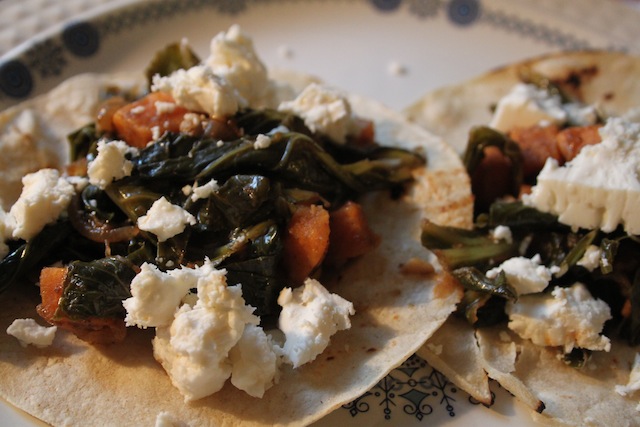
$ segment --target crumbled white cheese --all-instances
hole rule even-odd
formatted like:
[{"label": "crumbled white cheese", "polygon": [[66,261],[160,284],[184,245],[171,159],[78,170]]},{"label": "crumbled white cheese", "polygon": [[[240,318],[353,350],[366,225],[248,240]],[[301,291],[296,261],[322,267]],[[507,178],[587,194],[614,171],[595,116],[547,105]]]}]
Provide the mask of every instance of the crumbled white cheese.
[{"label": "crumbled white cheese", "polygon": [[181,233],[185,230],[187,224],[195,225],[197,221],[194,216],[180,206],[171,204],[164,196],[156,200],[146,214],[138,218],[137,223],[139,229],[153,233],[157,236],[159,242],[162,242]]},{"label": "crumbled white cheese", "polygon": [[567,114],[568,120],[567,120],[571,125],[578,126],[585,126],[592,125],[598,122],[599,118],[596,108],[591,105],[585,105],[578,103],[567,103],[562,105]]},{"label": "crumbled white cheese", "polygon": [[229,351],[229,358],[232,366],[231,383],[237,388],[254,397],[262,397],[267,389],[277,382],[281,360],[277,352],[279,349],[261,327],[251,324],[247,324],[245,330],[237,344]]},{"label": "crumbled white cheese", "polygon": [[282,309],[279,319],[279,329],[284,333],[286,338],[283,350],[284,360],[295,368],[313,360],[328,346],[330,339],[337,331],[350,328],[351,324],[349,317],[355,313],[352,303],[335,294],[331,294],[316,279],[307,279],[302,286],[295,289],[287,288],[282,290],[277,300]]},{"label": "crumbled white cheese", "polygon": [[183,425],[178,422],[174,416],[170,413],[166,411],[160,411],[156,417],[155,427],[179,427]]},{"label": "crumbled white cheese", "polygon": [[391,75],[397,77],[401,76],[406,75],[408,71],[406,67],[399,62],[394,60],[388,63],[387,68],[387,72]]},{"label": "crumbled white cheese", "polygon": [[142,105],[138,105],[130,110],[130,113],[135,115],[143,113],[146,109],[146,107]]},{"label": "crumbled white cheese", "polygon": [[567,114],[562,107],[562,101],[559,95],[552,95],[546,90],[540,89],[531,84],[519,83],[514,86],[508,94],[499,100],[489,126],[499,131],[506,132],[516,127],[528,127],[540,124],[558,124],[567,121]]},{"label": "crumbled white cheese", "polygon": [[184,396],[186,401],[196,400],[219,391],[232,373],[232,364],[229,358],[229,352],[240,340],[247,324],[257,325],[260,319],[252,314],[253,308],[245,304],[240,285],[226,286],[226,271],[210,268],[209,274],[199,278],[197,284],[198,301],[192,306],[184,304],[176,312],[175,317],[170,327],[158,327],[153,342],[154,355],[170,376],[172,382]]},{"label": "crumbled white cheese", "polygon": [[508,226],[499,225],[493,229],[492,234],[492,238],[496,241],[504,241],[509,244],[513,243],[513,238],[511,230]]},{"label": "crumbled white cheese", "polygon": [[49,346],[53,343],[57,329],[56,326],[47,327],[39,325],[34,319],[28,318],[26,319],[15,319],[10,326],[6,329],[7,334],[11,335],[18,339],[21,345],[25,347],[30,344],[39,348],[43,348]]},{"label": "crumbled white cheese", "polygon": [[280,124],[268,132],[267,136],[272,136],[278,133],[286,133],[290,132],[290,129],[287,127],[281,124]]},{"label": "crumbled white cheese", "polygon": [[619,395],[625,396],[629,395],[639,390],[640,390],[640,353],[636,353],[631,371],[630,372],[629,379],[627,385],[616,385],[615,390]]},{"label": "crumbled white cheese", "polygon": [[140,272],[135,276],[130,285],[132,297],[124,300],[123,305],[127,313],[125,319],[127,326],[137,326],[143,328],[169,326],[173,320],[175,312],[191,288],[195,288],[199,277],[209,272],[205,269],[195,268],[183,268],[161,272],[155,264],[143,263]]},{"label": "crumbled white cheese", "polygon": [[211,68],[205,65],[197,65],[186,70],[182,69],[175,71],[171,75],[162,77],[156,74],[153,78],[152,90],[170,93],[178,105],[192,111],[206,113],[212,116],[229,116],[235,114],[240,107],[246,106],[246,102],[230,84],[223,78],[215,74]]},{"label": "crumbled white cheese", "polygon": [[169,114],[175,111],[176,105],[174,102],[158,101],[157,100],[154,104],[156,111],[157,114]]},{"label": "crumbled white cheese", "polygon": [[160,126],[156,126],[158,125],[154,126],[153,126],[150,128],[151,132],[151,139],[152,141],[156,141],[159,140],[162,135]]},{"label": "crumbled white cheese", "polygon": [[556,287],[551,294],[537,294],[522,296],[516,303],[511,302],[507,303],[506,311],[509,316],[508,327],[523,338],[531,340],[534,344],[542,346],[563,346],[566,353],[576,347],[593,350],[610,350],[610,342],[608,338],[600,334],[606,321],[611,318],[609,306],[603,301],[592,297],[584,285],[579,282],[568,288]]},{"label": "crumbled white cheese", "polygon": [[352,128],[353,124],[351,107],[347,99],[337,90],[315,83],[311,83],[294,100],[282,102],[278,108],[279,111],[288,112],[298,115],[303,119],[305,124],[311,131],[322,133],[327,135],[337,142],[342,143],[346,142],[346,137]]},{"label": "crumbled white cheese", "polygon": [[75,189],[77,193],[82,192],[90,183],[88,178],[87,177],[79,176],[67,176],[66,179]]},{"label": "crumbled white cheese", "polygon": [[600,261],[602,257],[602,253],[601,249],[597,246],[593,245],[589,245],[580,260],[576,264],[585,268],[589,271],[593,271],[600,266]]},{"label": "crumbled white cheese", "polygon": [[254,149],[263,149],[267,148],[271,145],[272,139],[268,136],[263,134],[259,134],[256,138],[256,139],[254,143]]},{"label": "crumbled white cheese", "polygon": [[225,32],[220,32],[211,40],[209,57],[203,62],[212,69],[213,73],[225,80],[235,88],[246,104],[254,108],[270,106],[271,86],[265,65],[261,61],[255,51],[251,38],[244,34],[239,25],[233,25]]},{"label": "crumbled white cheese", "polygon": [[512,286],[519,296],[520,295],[541,292],[547,287],[552,277],[553,271],[545,266],[540,264],[541,259],[537,253],[533,258],[519,257],[515,257],[508,259],[498,266],[486,272],[486,276],[491,279],[495,279],[502,270],[505,274],[507,282]]},{"label": "crumbled white cheese", "polygon": [[98,155],[88,164],[87,171],[90,183],[103,189],[112,182],[130,175],[133,169],[133,163],[125,157],[128,155],[137,155],[139,151],[137,148],[129,146],[126,142],[118,140],[108,142],[100,140],[97,146]]},{"label": "crumbled white cheese", "polygon": [[219,189],[218,182],[214,179],[212,179],[205,184],[200,186],[195,186],[191,188],[191,200],[195,202],[200,199],[205,199],[209,197]]},{"label": "crumbled white cheese", "polygon": [[42,169],[36,172],[26,175],[22,178],[23,188],[20,197],[11,208],[6,223],[12,230],[12,237],[28,240],[35,236],[47,225],[56,221],[61,214],[65,212],[75,192],[75,188],[55,169]]},{"label": "crumbled white cheese", "polygon": [[549,158],[537,178],[537,183],[532,189],[532,193],[522,198],[525,204],[536,207],[538,210],[558,215],[559,222],[578,228],[594,229],[599,228],[606,232],[611,232],[621,224],[629,234],[640,234],[640,195],[640,124],[630,123],[618,118],[612,118],[599,130],[603,141],[598,144],[585,146],[574,159],[560,167],[556,159]]},{"label": "crumbled white cheese", "polygon": [[291,59],[295,56],[294,54],[294,50],[289,46],[285,45],[282,45],[278,46],[277,51],[278,56],[282,59]]}]

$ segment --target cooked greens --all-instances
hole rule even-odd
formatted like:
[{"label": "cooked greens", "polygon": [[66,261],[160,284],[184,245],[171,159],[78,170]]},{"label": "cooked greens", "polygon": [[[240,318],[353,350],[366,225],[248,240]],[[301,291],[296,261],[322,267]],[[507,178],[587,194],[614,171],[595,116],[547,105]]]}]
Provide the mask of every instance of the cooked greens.
[{"label": "cooked greens", "polygon": [[[540,212],[517,201],[512,202],[498,201],[491,206],[489,212],[478,216],[473,230],[460,229],[441,226],[428,222],[423,223],[422,244],[434,251],[444,265],[465,288],[465,295],[457,311],[477,327],[505,321],[504,302],[515,299],[515,292],[506,283],[502,274],[491,280],[484,276],[486,272],[508,258],[519,256],[530,258],[537,254],[541,256],[541,263],[549,267],[559,267],[545,291],[550,291],[556,286],[569,286],[578,281],[584,283],[594,297],[604,300],[610,307],[613,318],[605,326],[607,332],[628,340],[632,346],[640,343],[640,243],[637,237],[628,235],[621,229],[608,234],[598,230],[574,230],[559,223],[553,215]],[[580,261],[590,245],[596,247],[600,253],[598,267],[588,270]],[[490,232],[498,225],[508,226],[514,241],[496,240]]]},{"label": "cooked greens", "polygon": [[[89,184],[71,203],[68,217],[54,227],[49,227],[31,242],[21,245],[0,264],[4,287],[52,260],[46,254],[65,254],[63,261],[99,259],[89,264],[74,264],[73,271],[80,269],[76,289],[91,289],[84,298],[95,302],[93,315],[103,312],[116,313],[107,302],[126,296],[124,283],[131,277],[108,273],[105,267],[115,265],[113,260],[129,257],[136,266],[149,261],[166,270],[184,265],[200,264],[208,257],[220,268],[227,269],[229,283],[242,283],[244,297],[259,315],[276,314],[276,297],[285,284],[282,262],[282,237],[289,218],[297,204],[320,203],[330,211],[368,191],[397,189],[411,179],[410,170],[425,163],[421,156],[400,149],[381,147],[375,144],[339,146],[326,138],[312,134],[297,117],[271,110],[244,110],[223,125],[235,132],[226,132],[227,140],[212,137],[210,133],[195,135],[169,132],[130,158],[134,168],[131,175],[115,181],[103,189]],[[161,196],[185,209],[197,219],[197,223],[178,235],[160,243],[153,233],[137,230],[136,223]],[[88,125],[69,137],[76,161],[92,155],[99,139],[109,140],[113,136]],[[207,184],[211,179],[216,181],[218,189],[205,199],[192,197],[191,188]],[[269,134],[270,144],[266,147],[257,148],[255,142],[258,134]],[[91,256],[72,257],[72,251],[82,252]],[[101,281],[104,286],[92,286]]]}]

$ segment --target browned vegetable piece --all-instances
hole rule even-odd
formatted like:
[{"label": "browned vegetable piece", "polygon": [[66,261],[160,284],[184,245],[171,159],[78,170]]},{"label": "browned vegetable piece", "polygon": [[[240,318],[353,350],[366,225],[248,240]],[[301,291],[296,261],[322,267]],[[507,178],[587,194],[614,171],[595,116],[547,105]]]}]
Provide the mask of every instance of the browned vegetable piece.
[{"label": "browned vegetable piece", "polygon": [[375,136],[375,130],[374,125],[372,121],[360,118],[356,118],[354,121],[355,126],[357,130],[354,138],[349,142],[355,145],[365,147],[374,144]]},{"label": "browned vegetable piece", "polygon": [[475,204],[477,208],[482,211],[487,211],[490,205],[496,200],[510,193],[511,189],[511,172],[513,165],[510,159],[501,152],[499,148],[495,147],[488,147],[484,149],[484,157],[480,163],[473,172],[471,179],[472,183],[472,192],[475,197]]},{"label": "browned vegetable piece", "polygon": [[316,268],[321,264],[328,250],[330,230],[329,213],[321,205],[305,205],[297,208],[293,214],[288,225],[284,239],[283,255],[285,266],[291,285],[295,286],[300,284],[313,273]]},{"label": "browned vegetable piece", "polygon": [[63,293],[63,288],[64,282],[67,272],[67,268],[63,267],[46,267],[41,270],[40,279],[40,291],[42,303],[38,305],[37,310],[40,316],[49,323],[53,323],[53,319],[58,307],[60,299]]},{"label": "browned vegetable piece", "polygon": [[81,158],[65,166],[66,173],[70,176],[87,176],[87,171],[88,163],[86,158]]},{"label": "browned vegetable piece", "polygon": [[380,243],[380,238],[371,230],[361,205],[353,201],[349,201],[337,210],[331,212],[330,217],[330,227],[331,231],[330,238],[329,249],[326,262],[333,266],[340,266],[346,263],[350,259],[361,256],[374,249]]},{"label": "browned vegetable piece", "polygon": [[[184,116],[188,111],[184,108],[176,105],[171,95],[163,92],[153,92],[134,102],[126,105],[118,109],[113,115],[113,124],[118,136],[130,145],[139,148],[143,148],[153,139],[154,133],[161,135],[166,131],[179,132]],[[174,103],[174,107],[158,110],[157,105],[158,102],[163,103]]]},{"label": "browned vegetable piece", "polygon": [[96,116],[96,126],[98,131],[112,132],[115,130],[113,124],[113,116],[116,111],[129,103],[123,97],[119,96],[113,96],[115,97],[108,98],[100,107]]},{"label": "browned vegetable piece", "polygon": [[514,128],[509,133],[509,137],[517,143],[520,147],[523,158],[523,172],[525,181],[536,177],[546,162],[547,158],[552,157],[558,160],[562,163],[562,158],[555,138],[560,129],[555,125],[548,126],[533,126],[525,128]]},{"label": "browned vegetable piece", "polygon": [[70,318],[59,309],[59,302],[63,294],[65,281],[68,269],[64,267],[47,267],[42,269],[40,276],[40,291],[42,302],[37,307],[38,314],[49,323],[71,332],[87,342],[97,344],[107,344],[124,340],[126,334],[126,327],[123,319],[109,318],[93,318],[77,320]]},{"label": "browned vegetable piece", "polygon": [[567,128],[558,133],[556,138],[558,149],[565,161],[570,161],[576,156],[585,145],[591,145],[601,142],[601,137],[599,133],[600,125],[592,125],[590,126],[579,126]]}]

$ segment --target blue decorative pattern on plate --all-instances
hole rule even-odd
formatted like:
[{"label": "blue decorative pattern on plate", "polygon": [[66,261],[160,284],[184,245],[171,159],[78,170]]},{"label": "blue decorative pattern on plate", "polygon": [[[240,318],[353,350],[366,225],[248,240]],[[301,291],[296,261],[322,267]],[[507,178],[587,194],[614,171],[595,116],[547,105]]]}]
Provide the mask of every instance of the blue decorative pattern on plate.
[{"label": "blue decorative pattern on plate", "polygon": [[[22,52],[11,58],[4,58],[0,66],[0,98],[22,99],[37,92],[38,80],[59,77],[71,62],[71,58],[86,58],[98,54],[103,41],[137,27],[154,24],[182,15],[199,11],[218,13],[232,18],[246,12],[253,7],[262,7],[266,4],[286,6],[286,0],[168,0],[164,1],[136,2],[130,7],[125,7],[82,21],[71,21],[55,34],[24,46]],[[493,1],[471,0],[367,0],[369,6],[388,17],[404,9],[415,18],[437,20],[442,15],[455,26],[464,27],[484,25],[547,45],[551,48],[572,49],[605,48],[623,50],[628,50],[628,46],[622,45],[599,46],[581,37],[577,37],[564,28],[556,28],[546,23],[537,22],[530,17],[507,12]],[[363,1],[351,0],[356,4]],[[332,0],[324,0],[328,5]]]},{"label": "blue decorative pattern on plate", "polygon": [[[640,35],[637,15],[617,4],[601,0],[574,2],[511,0],[324,0],[310,1],[264,0],[188,0],[120,1],[110,6],[109,0],[93,0],[98,8],[81,13],[70,20],[53,22],[50,29],[35,35],[0,58],[0,109],[45,91],[69,76],[84,71],[133,71],[142,68],[154,50],[184,35],[203,53],[211,36],[237,21],[256,39],[258,50],[268,66],[313,73],[338,86],[380,100],[397,109],[407,106],[423,93],[438,86],[459,81],[508,62],[560,49],[608,49],[638,52]],[[481,406],[417,356],[413,356],[364,395],[317,423],[321,425],[470,425],[532,424],[523,409],[513,403],[508,394],[495,386],[496,402],[491,411]],[[34,425],[38,420],[23,418],[18,421],[7,405],[0,407],[0,420],[12,419],[11,424]],[[390,64],[397,65],[407,73],[390,73]],[[23,0],[26,9],[29,3],[47,0]]]}]

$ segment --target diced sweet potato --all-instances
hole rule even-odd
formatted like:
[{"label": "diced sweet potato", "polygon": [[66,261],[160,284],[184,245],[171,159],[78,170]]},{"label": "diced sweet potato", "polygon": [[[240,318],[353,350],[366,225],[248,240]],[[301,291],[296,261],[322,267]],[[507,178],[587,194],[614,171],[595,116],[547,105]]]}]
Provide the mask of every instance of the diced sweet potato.
[{"label": "diced sweet potato", "polygon": [[301,284],[322,262],[328,250],[330,229],[329,222],[329,214],[322,206],[316,205],[300,206],[293,214],[289,222],[284,240],[283,254],[284,258],[284,263],[291,285],[295,286]]},{"label": "diced sweet potato", "polygon": [[84,319],[73,319],[59,309],[60,299],[63,295],[65,282],[68,270],[64,267],[46,267],[41,270],[40,279],[40,291],[42,302],[37,307],[38,314],[47,322],[69,331],[85,341],[96,344],[107,344],[123,340],[126,335],[126,326],[123,319],[115,318],[99,318],[95,317]]},{"label": "diced sweet potato", "polygon": [[371,230],[361,205],[355,202],[349,201],[337,210],[331,212],[330,217],[330,242],[326,262],[333,266],[340,266],[344,264],[349,260],[363,255],[372,250],[379,244],[380,238]]},{"label": "diced sweet potato", "polygon": [[565,161],[570,161],[577,155],[584,146],[596,144],[602,141],[599,132],[600,125],[592,125],[590,126],[578,126],[566,128],[557,134],[556,138],[558,149]]},{"label": "diced sweet potato", "polygon": [[530,179],[536,177],[546,162],[547,158],[552,157],[561,161],[561,157],[556,140],[556,136],[559,131],[558,127],[554,125],[548,126],[535,126],[524,128],[515,128],[509,132],[509,137],[515,141],[520,147],[523,158],[523,173],[525,179]]},{"label": "diced sweet potato", "polygon": [[[119,108],[113,115],[113,125],[119,137],[133,147],[144,148],[149,142],[153,140],[154,134],[160,135],[167,131],[178,132],[182,121],[188,110],[175,104],[171,95],[163,92],[153,92],[138,100]],[[158,105],[168,107],[158,109]]]},{"label": "diced sweet potato", "polygon": [[53,319],[59,305],[59,301],[63,293],[64,287],[64,283],[68,270],[64,267],[46,267],[41,270],[40,279],[40,292],[42,303],[38,305],[37,310],[40,316],[49,323],[53,323]]}]

